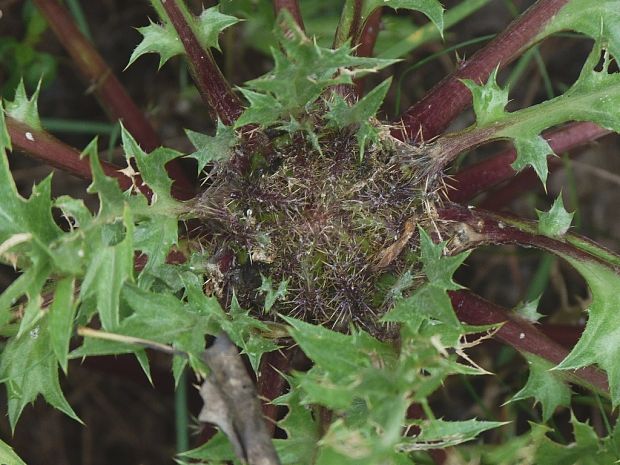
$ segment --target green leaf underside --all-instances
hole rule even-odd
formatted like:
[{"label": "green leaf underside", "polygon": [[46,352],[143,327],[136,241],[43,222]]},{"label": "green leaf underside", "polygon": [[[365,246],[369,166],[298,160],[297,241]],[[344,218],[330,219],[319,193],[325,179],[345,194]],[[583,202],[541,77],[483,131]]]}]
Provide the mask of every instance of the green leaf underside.
[{"label": "green leaf underside", "polygon": [[543,421],[548,421],[558,406],[568,407],[570,405],[571,395],[570,387],[562,380],[557,372],[550,371],[554,364],[534,355],[525,353],[524,355],[528,361],[529,367],[529,376],[526,385],[512,397],[511,402],[528,398],[533,397],[536,403],[541,403],[543,416],[542,414]]},{"label": "green leaf underside", "polygon": [[511,139],[518,155],[512,166],[518,172],[527,166],[532,166],[541,180],[545,183],[548,175],[547,156],[554,154],[547,141],[539,135],[543,130],[568,121],[591,121],[605,128],[620,132],[620,72],[609,73],[611,59],[607,50],[604,54],[602,70],[596,69],[601,57],[601,47],[609,45],[608,35],[599,38],[574,85],[563,95],[537,105],[521,110],[509,113],[504,110],[507,99],[507,91],[496,84],[496,72],[491,74],[486,84],[478,85],[471,81],[463,81],[472,93],[477,120],[476,129],[492,128],[490,139]]},{"label": "green leaf underside", "polygon": [[[128,67],[141,56],[148,53],[160,54],[159,69],[171,58],[185,53],[184,47],[172,25],[168,22],[167,18],[163,18],[164,24],[158,24],[151,21],[148,26],[137,28],[138,32],[143,36],[142,40],[134,50],[126,67]],[[204,10],[198,18],[189,14],[190,26],[204,49],[215,48],[219,50],[218,37],[223,30],[237,23],[239,19],[219,12],[219,8],[215,6]]]}]

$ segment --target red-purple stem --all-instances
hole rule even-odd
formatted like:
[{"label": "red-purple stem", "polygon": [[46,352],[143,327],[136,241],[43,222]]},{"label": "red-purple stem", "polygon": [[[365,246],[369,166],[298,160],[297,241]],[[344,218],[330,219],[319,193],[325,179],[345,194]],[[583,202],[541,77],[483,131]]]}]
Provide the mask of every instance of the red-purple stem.
[{"label": "red-purple stem", "polygon": [[408,109],[402,116],[404,131],[403,138],[413,141],[422,140],[429,140],[440,134],[459,113],[471,103],[471,92],[459,81],[463,79],[471,79],[481,84],[497,66],[504,67],[530,47],[539,34],[558,11],[566,4],[569,0],[539,0],[512,23],[509,27],[486,46],[460,65],[456,71],[442,80],[419,101]]},{"label": "red-purple stem", "polygon": [[234,93],[215,62],[210,50],[203,48],[176,2],[179,0],[169,0],[161,3],[164,8],[183,45],[187,55],[191,74],[204,102],[208,104],[214,118],[219,118],[225,125],[231,125],[236,121],[243,111],[243,106],[239,98]]},{"label": "red-purple stem", "polygon": [[274,14],[275,12],[276,18],[282,10],[287,10],[291,15],[295,21],[302,31],[305,29],[300,9],[298,0],[273,0]]},{"label": "red-purple stem", "polygon": [[[449,204],[438,209],[439,218],[447,222],[448,227],[457,239],[454,246],[460,249],[468,249],[486,244],[511,244],[535,247],[559,255],[572,258],[580,261],[595,262],[618,272],[615,266],[600,258],[572,245],[569,241],[564,241],[537,234],[537,223],[507,215],[502,215],[477,208],[468,208],[455,204]],[[571,237],[577,238],[582,242],[588,240],[572,234]]]},{"label": "red-purple stem", "polygon": [[[536,355],[554,364],[559,364],[568,354],[568,350],[551,340],[531,323],[515,314],[507,311],[501,307],[485,300],[471,292],[462,290],[449,292],[453,306],[457,315],[462,322],[473,325],[483,325],[504,323],[494,336],[519,351]],[[609,388],[606,374],[593,367],[587,367],[571,372],[574,376],[589,385],[603,392],[608,392]]]},{"label": "red-purple stem", "polygon": [[[380,28],[382,13],[382,9],[381,7],[374,10],[363,24],[362,30],[357,41],[358,45],[355,51],[357,56],[364,57],[370,57],[373,55],[374,49]],[[363,77],[356,80],[355,83],[357,95],[362,95],[364,91],[365,78]]]},{"label": "red-purple stem", "polygon": [[[25,124],[10,117],[6,117],[7,127],[13,148],[47,164],[84,180],[91,181],[92,177],[89,160],[80,158],[81,154],[78,150],[60,141],[46,131],[36,130]],[[117,179],[122,190],[129,189],[132,185],[132,179],[124,175],[117,166],[104,161],[100,161],[104,175]],[[175,183],[172,188],[172,193],[175,198],[182,200],[190,199],[194,194],[190,191],[181,190]],[[144,195],[150,199],[152,192],[142,181],[139,175],[135,175],[134,183]]]},{"label": "red-purple stem", "polygon": [[[78,150],[60,141],[45,131],[35,130],[11,117],[6,118],[7,127],[13,148],[21,151],[34,158],[45,162],[55,168],[60,169],[79,178],[90,181],[92,177],[89,160],[80,158],[81,154]],[[102,169],[107,176],[117,179],[121,187],[124,191],[133,185],[131,179],[120,172],[118,167],[102,160]]]},{"label": "red-purple stem", "polygon": [[[104,60],[89,41],[78,28],[70,14],[57,0],[35,0],[35,4],[45,17],[59,40],[71,57],[78,70],[96,96],[103,109],[107,112],[110,119],[114,122],[120,120],[144,150],[150,152],[161,145],[160,139],[150,123]],[[177,160],[173,160],[167,167],[168,172],[181,190],[193,190],[193,183],[187,176],[183,168]]]},{"label": "red-purple stem", "polygon": [[[447,184],[453,188],[448,193],[449,199],[456,202],[466,202],[490,188],[514,176],[516,173],[511,164],[516,158],[516,152],[513,148],[504,151],[499,154],[464,169],[448,180]],[[571,123],[559,129],[548,132],[543,136],[549,143],[555,153],[562,153],[597,139],[611,132],[589,122]]]},{"label": "red-purple stem", "polygon": [[285,352],[281,351],[276,351],[265,354],[262,358],[258,372],[257,387],[257,391],[259,396],[263,402],[263,410],[264,416],[270,420],[267,423],[270,431],[273,435],[278,417],[278,406],[270,402],[275,399],[283,393],[286,383],[285,378],[281,375],[288,372],[290,368],[289,358]]}]

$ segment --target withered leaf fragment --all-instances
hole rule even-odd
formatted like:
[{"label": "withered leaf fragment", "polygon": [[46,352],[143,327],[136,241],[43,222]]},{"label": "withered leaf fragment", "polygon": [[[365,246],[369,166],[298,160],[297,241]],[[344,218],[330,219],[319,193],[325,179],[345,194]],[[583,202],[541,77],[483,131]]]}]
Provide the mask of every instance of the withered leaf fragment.
[{"label": "withered leaf fragment", "polygon": [[220,334],[212,345],[204,353],[204,359],[211,371],[199,390],[204,402],[204,406],[199,416],[199,421],[215,424],[226,434],[233,446],[236,456],[244,463],[251,465],[281,465],[273,446],[271,437],[266,426],[261,407],[254,385],[248,374],[237,349],[226,334]]}]

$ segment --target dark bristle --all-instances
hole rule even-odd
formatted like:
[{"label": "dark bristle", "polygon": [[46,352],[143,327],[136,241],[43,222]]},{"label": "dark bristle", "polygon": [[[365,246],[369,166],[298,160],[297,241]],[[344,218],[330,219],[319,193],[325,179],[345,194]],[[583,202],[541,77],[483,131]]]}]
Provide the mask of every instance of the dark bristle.
[{"label": "dark bristle", "polygon": [[[365,153],[360,162],[356,139],[345,133],[321,137],[321,152],[293,137],[278,146],[277,155],[270,157],[270,165],[247,177],[226,169],[215,170],[193,213],[203,219],[207,249],[219,250],[225,243],[237,257],[233,269],[225,274],[221,286],[233,286],[242,305],[255,309],[260,316],[263,298],[257,291],[257,284],[230,279],[237,268],[259,267],[262,273],[271,277],[274,285],[288,278],[287,298],[277,302],[273,313],[264,317],[272,319],[277,312],[346,332],[352,324],[383,335],[390,330],[378,322],[392,301],[379,295],[387,291],[377,283],[386,274],[396,277],[416,266],[409,254],[402,252],[390,258],[389,266],[378,271],[375,266],[377,254],[399,239],[408,219],[426,215],[424,203],[428,190],[423,152],[413,150],[387,136],[383,142]],[[418,225],[428,222],[421,218]]]}]

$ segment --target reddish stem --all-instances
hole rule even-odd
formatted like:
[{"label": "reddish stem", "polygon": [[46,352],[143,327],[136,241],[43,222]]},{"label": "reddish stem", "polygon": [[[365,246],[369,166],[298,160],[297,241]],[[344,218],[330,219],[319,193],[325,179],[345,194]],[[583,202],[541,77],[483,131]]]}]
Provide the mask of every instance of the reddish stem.
[{"label": "reddish stem", "polygon": [[214,119],[219,118],[225,125],[231,125],[236,121],[243,111],[242,103],[234,93],[215,62],[210,51],[202,47],[175,0],[161,2],[186,51],[191,74],[203,100],[207,103],[212,111]]},{"label": "reddish stem", "polygon": [[[572,245],[570,242],[536,234],[537,228],[537,223],[506,215],[501,215],[480,209],[472,209],[453,204],[438,209],[438,214],[441,219],[448,222],[447,229],[456,239],[453,244],[455,249],[464,250],[486,244],[511,244],[534,247],[581,261],[595,262],[617,271],[609,262]],[[571,235],[571,237],[584,241],[580,236]]]},{"label": "reddish stem", "polygon": [[[487,196],[477,205],[485,210],[498,211],[509,205],[514,200],[526,192],[537,192],[541,190],[542,185],[538,176],[532,168],[527,168],[519,173],[505,185],[489,192]],[[549,158],[548,162],[549,174],[552,174],[563,167],[562,162],[556,158]]]},{"label": "reddish stem", "polygon": [[[450,295],[455,312],[461,321],[473,325],[483,325],[504,323],[494,336],[519,351],[533,354],[543,358],[555,364],[559,364],[567,356],[569,351],[551,340],[528,321],[468,291],[451,291]],[[574,376],[603,392],[608,392],[609,388],[606,374],[593,367],[587,367],[571,372]]]},{"label": "reddish stem", "polygon": [[[84,180],[91,181],[92,177],[89,160],[80,158],[81,154],[78,150],[60,141],[50,134],[41,130],[35,130],[25,124],[10,117],[6,117],[7,128],[14,149],[19,150],[32,157]],[[129,189],[132,185],[132,180],[121,172],[119,167],[110,163],[100,160],[103,171],[107,176],[117,179],[120,187],[124,190]],[[172,188],[172,193],[175,198],[182,200],[186,200],[192,197],[193,193],[181,190],[176,183]],[[150,200],[152,194],[151,190],[142,181],[139,175],[136,175],[134,181],[139,190]]]},{"label": "reddish stem", "polygon": [[[144,150],[150,152],[161,145],[159,138],[154,129],[99,53],[77,27],[70,14],[57,0],[34,0],[37,7],[45,17],[59,40],[72,58],[78,70],[89,85],[89,91],[93,91],[102,107],[106,111],[113,122],[121,120],[125,126]],[[173,160],[167,167],[169,173],[182,190],[193,190],[192,183],[177,160]]]},{"label": "reddish stem", "polygon": [[298,0],[273,0],[274,14],[275,12],[276,18],[282,10],[288,10],[288,11],[302,31],[306,30],[305,29],[300,9]]},{"label": "reddish stem", "polygon": [[566,4],[569,0],[539,0],[512,23],[509,27],[486,46],[477,52],[468,60],[460,64],[456,71],[442,80],[419,101],[408,109],[402,116],[404,131],[403,138],[410,140],[429,140],[440,134],[457,115],[471,103],[471,92],[459,81],[463,79],[471,79],[481,84],[497,66],[501,68],[507,65],[533,44],[539,34],[558,11]]},{"label": "reddish stem", "polygon": [[[516,159],[516,152],[513,148],[504,151],[499,154],[482,161],[462,170],[453,177],[447,180],[447,184],[455,189],[449,191],[448,196],[450,200],[457,202],[467,202],[482,192],[517,174],[510,164]],[[552,131],[547,132],[543,137],[548,141],[555,153],[562,153],[599,138],[611,132],[587,121],[581,123],[573,123]]]},{"label": "reddish stem", "polygon": [[263,402],[263,415],[271,421],[266,422],[269,430],[273,436],[278,418],[278,406],[270,402],[281,395],[286,385],[285,379],[281,374],[288,372],[290,367],[289,358],[283,351],[275,351],[265,354],[262,358],[258,372],[257,386],[257,390],[259,397]]},{"label": "reddish stem", "polygon": [[[6,122],[13,148],[22,151],[36,159],[43,161],[54,167],[85,180],[91,181],[92,177],[89,160],[80,158],[81,154],[78,150],[60,141],[45,131],[36,130],[8,116]],[[131,179],[120,172],[118,167],[102,160],[102,169],[106,175],[117,179],[121,187],[124,191],[133,185]]]},{"label": "reddish stem", "polygon": [[[380,28],[382,13],[382,8],[380,7],[373,11],[364,24],[358,40],[358,46],[356,49],[356,55],[362,57],[370,57],[372,56]],[[355,83],[357,95],[362,95],[364,91],[365,80],[363,77],[356,80]]]}]

